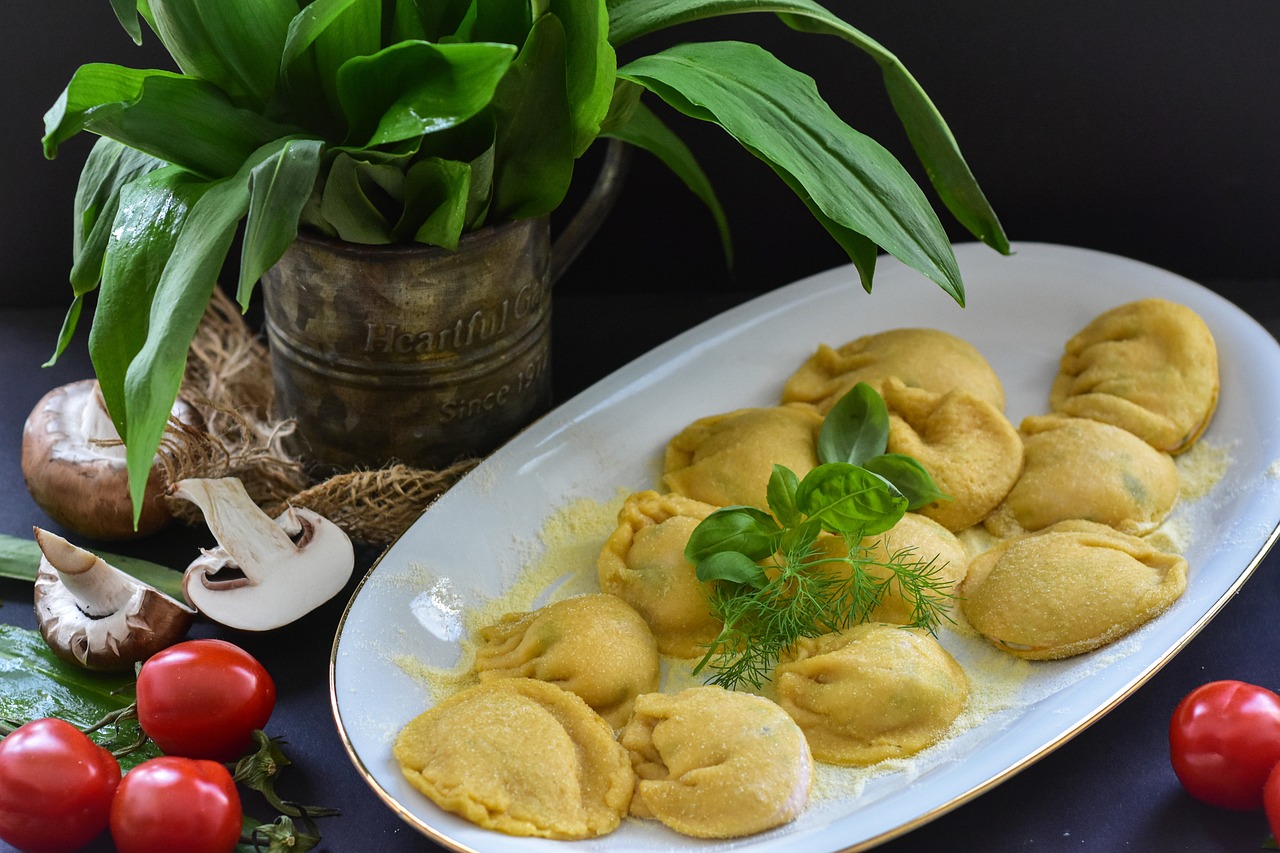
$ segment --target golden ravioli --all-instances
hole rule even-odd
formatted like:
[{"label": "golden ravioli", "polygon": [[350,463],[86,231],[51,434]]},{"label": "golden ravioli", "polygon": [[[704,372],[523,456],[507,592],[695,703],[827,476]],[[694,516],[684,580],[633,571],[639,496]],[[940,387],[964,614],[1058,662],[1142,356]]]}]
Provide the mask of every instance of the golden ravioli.
[{"label": "golden ravioli", "polygon": [[961,589],[963,613],[974,628],[996,646],[1025,659],[1055,659],[1073,656],[1102,646],[1130,632],[1166,610],[1186,590],[1187,564],[1183,557],[1161,551],[1142,540],[1097,523],[1077,520],[1060,522],[1045,530],[1006,540],[974,558]]},{"label": "golden ravioli", "polygon": [[1005,395],[1001,382],[992,367],[974,346],[960,338],[937,329],[903,328],[863,336],[836,348],[824,344],[787,380],[781,401],[811,403],[824,414],[857,383],[864,382],[879,390],[885,378],[897,376],[905,385],[940,393],[961,389],[989,402],[1000,411],[1005,407]]},{"label": "golden ravioli", "polygon": [[1044,528],[1062,520],[1083,519],[1098,522],[1136,536],[1154,531],[1173,508],[1179,492],[1178,470],[1170,455],[1156,449],[1128,431],[1091,419],[1049,415],[1027,417],[1021,425],[1024,447],[1024,470],[1008,495],[983,523],[996,536],[1007,537]]},{"label": "golden ravioli", "polygon": [[631,812],[638,817],[655,818],[680,833],[701,838],[733,838],[765,831],[793,820],[806,806],[812,778],[812,759],[803,733],[779,706],[757,695],[729,691],[717,686],[692,687],[675,694],[651,693],[638,698],[634,717],[619,735],[619,741],[628,751],[637,779]]},{"label": "golden ravioli", "polygon": [[795,404],[783,406],[743,409],[700,419],[687,427],[670,441],[666,450],[664,482],[670,491],[716,506],[745,505],[767,509],[767,486],[775,463],[785,466],[801,478],[818,464],[816,443],[824,418],[811,406]]},{"label": "golden ravioli", "polygon": [[598,577],[601,589],[629,603],[649,625],[661,654],[684,658],[700,656],[721,631],[722,623],[710,613],[709,586],[697,580],[695,567],[685,559],[684,550],[693,529],[717,507],[675,494],[661,495],[654,491],[645,491],[628,496],[618,514],[618,525],[606,542],[597,560]]},{"label": "golden ravioli", "polygon": [[911,756],[942,738],[963,709],[968,697],[968,678],[950,654],[928,633],[895,625],[867,621],[842,632],[799,641],[778,664],[774,677],[779,703],[803,730],[816,759],[846,766],[865,766],[887,759]]},{"label": "golden ravioli", "polygon": [[659,653],[653,634],[644,619],[624,600],[604,593],[573,596],[532,612],[507,614],[497,624],[480,629],[474,668],[482,681],[498,678],[531,678],[552,683],[581,697],[588,705],[616,728],[628,720],[636,695],[657,689],[660,679]]},{"label": "golden ravioli", "polygon": [[888,452],[911,455],[929,472],[939,489],[952,499],[933,502],[916,510],[954,532],[979,522],[1004,499],[1020,474],[1022,466],[1022,441],[1017,431],[999,410],[990,403],[964,391],[953,391],[943,394],[906,386],[899,380],[891,378],[885,382],[882,394],[889,413],[890,425]]},{"label": "golden ravioli", "polygon": [[1050,395],[1050,405],[1055,412],[1107,422],[1136,434],[1156,448],[1175,455],[1188,449],[1205,430],[1216,407],[1219,390],[1218,358],[1215,342],[1204,320],[1189,307],[1154,297],[1123,305],[1101,314],[1068,341]]},{"label": "golden ravioli", "polygon": [[[905,595],[901,585],[892,579],[894,572],[886,566],[892,562],[907,566],[931,566],[932,577],[942,587],[941,594],[930,592],[926,594],[944,608],[950,605],[949,599],[965,576],[969,558],[963,546],[954,534],[930,518],[909,511],[890,531],[874,536],[866,537],[862,543],[868,561],[864,568],[868,575],[879,582],[889,581],[880,602],[868,615],[868,621],[911,625],[917,604],[913,596]],[[842,537],[824,535],[819,538],[818,544],[824,557],[848,557],[848,549]]]},{"label": "golden ravioli", "polygon": [[613,729],[577,696],[545,682],[528,679],[503,679],[477,685],[449,697],[409,722],[396,738],[392,752],[408,782],[442,808],[481,826],[512,835],[581,840],[616,830],[629,807],[635,781],[626,752],[614,739]]}]

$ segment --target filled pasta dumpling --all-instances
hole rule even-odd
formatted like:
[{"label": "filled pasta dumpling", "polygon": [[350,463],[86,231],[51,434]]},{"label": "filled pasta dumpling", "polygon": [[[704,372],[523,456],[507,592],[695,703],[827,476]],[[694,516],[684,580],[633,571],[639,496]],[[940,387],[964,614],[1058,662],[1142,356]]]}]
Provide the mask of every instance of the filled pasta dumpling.
[{"label": "filled pasta dumpling", "polygon": [[927,470],[940,490],[951,499],[932,502],[916,510],[954,532],[981,522],[1006,496],[1022,470],[1022,441],[1015,427],[990,403],[962,390],[941,394],[907,386],[892,377],[885,381],[882,394],[890,419],[888,451],[912,456]]},{"label": "filled pasta dumpling", "polygon": [[1206,429],[1217,404],[1219,389],[1218,356],[1213,336],[1204,321],[1193,309],[1167,300],[1151,298],[1122,305],[1100,314],[1067,342],[1050,394],[1050,406],[1056,412],[1103,421],[1134,433],[1158,449],[1175,455],[1188,449]]},{"label": "filled pasta dumpling", "polygon": [[908,386],[943,394],[952,390],[965,390],[1003,410],[1005,403],[1004,389],[993,368],[972,344],[950,333],[928,328],[901,328],[863,336],[835,348],[824,344],[787,380],[781,401],[811,403],[824,414],[856,384],[863,381],[880,391],[885,378],[896,377]]},{"label": "filled pasta dumpling", "polygon": [[767,508],[767,486],[775,464],[783,465],[801,477],[818,464],[816,445],[824,418],[811,406],[794,404],[781,406],[742,409],[697,420],[671,439],[665,452],[664,481],[670,491],[716,506],[743,505]]},{"label": "filled pasta dumpling", "polygon": [[1183,557],[1158,550],[1144,540],[1091,521],[1071,520],[1058,523],[1038,532],[1005,540],[973,559],[961,589],[963,613],[972,626],[998,648],[1025,659],[1063,659],[1100,647],[1132,631],[1167,609],[1186,590],[1187,564]]},{"label": "filled pasta dumpling", "polygon": [[722,624],[711,612],[708,585],[697,579],[695,567],[684,557],[685,547],[694,528],[717,507],[675,494],[662,495],[654,491],[644,491],[628,496],[618,514],[617,526],[606,542],[597,560],[598,576],[601,589],[629,603],[649,625],[661,654],[684,658],[700,656],[720,632]]},{"label": "filled pasta dumpling", "polygon": [[962,711],[968,698],[968,679],[957,662],[931,635],[922,631],[884,623],[864,622],[840,632],[799,640],[779,662],[774,677],[779,704],[801,727],[817,760],[848,766],[865,766],[887,759],[908,757],[941,739]]},{"label": "filled pasta dumpling", "polygon": [[1024,470],[1003,502],[983,521],[988,530],[999,537],[1007,537],[1044,528],[1067,519],[1084,519],[1105,524],[1127,534],[1144,535],[1155,529],[1171,511],[1179,495],[1179,474],[1171,456],[1123,429],[1091,419],[1052,415],[1026,417],[1019,428],[1024,442]]},{"label": "filled pasta dumpling", "polygon": [[548,682],[577,695],[612,725],[619,728],[629,718],[636,696],[657,689],[660,678],[659,653],[651,630],[637,612],[620,598],[604,593],[573,596],[532,612],[507,614],[497,624],[480,629],[474,667],[482,682],[506,678],[530,678]]},{"label": "filled pasta dumpling", "polygon": [[793,820],[807,805],[813,772],[811,755],[803,733],[778,705],[760,696],[730,691],[717,686],[691,687],[674,694],[651,693],[638,698],[634,717],[620,733],[619,742],[628,751],[637,780],[631,811],[637,817],[654,818],[680,833],[701,838],[733,838],[764,831]]},{"label": "filled pasta dumpling", "polygon": [[635,780],[627,754],[615,739],[613,729],[579,697],[546,682],[527,679],[505,679],[476,685],[450,696],[406,724],[394,742],[392,753],[409,783],[442,808],[483,827],[512,835],[578,840],[603,835],[616,829],[629,808]]}]

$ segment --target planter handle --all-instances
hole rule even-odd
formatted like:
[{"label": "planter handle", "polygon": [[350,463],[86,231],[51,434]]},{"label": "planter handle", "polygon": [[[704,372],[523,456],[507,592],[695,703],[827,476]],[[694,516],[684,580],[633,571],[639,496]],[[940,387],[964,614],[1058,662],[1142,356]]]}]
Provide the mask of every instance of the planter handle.
[{"label": "planter handle", "polygon": [[623,187],[631,156],[631,147],[619,139],[612,138],[608,140],[605,158],[595,184],[581,207],[555,240],[551,250],[550,267],[550,281],[554,284],[574,261],[603,222],[615,204]]}]

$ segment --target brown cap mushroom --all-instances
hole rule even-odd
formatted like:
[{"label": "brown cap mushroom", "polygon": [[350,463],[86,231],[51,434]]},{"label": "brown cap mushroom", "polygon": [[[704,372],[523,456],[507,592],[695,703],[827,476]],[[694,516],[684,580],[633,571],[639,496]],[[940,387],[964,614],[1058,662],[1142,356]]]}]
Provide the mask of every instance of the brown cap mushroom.
[{"label": "brown cap mushroom", "polygon": [[[155,465],[148,480],[138,524],[134,527],[124,444],[108,414],[96,380],[88,379],[57,387],[44,396],[32,410],[24,427],[21,465],[26,485],[37,505],[57,523],[85,537],[101,540],[131,539],[154,533],[173,519],[163,499],[166,486],[162,469]],[[173,415],[186,423],[198,424],[202,420],[194,408],[180,398],[173,407]]]},{"label": "brown cap mushroom", "polygon": [[36,527],[33,534],[43,554],[35,583],[35,609],[41,634],[53,652],[64,660],[94,670],[125,670],[185,636],[197,611],[114,567],[93,554],[48,531]]},{"label": "brown cap mushroom", "polygon": [[339,526],[309,509],[290,507],[274,520],[255,504],[238,478],[207,479],[189,478],[175,483],[171,492],[198,505],[219,545],[191,563],[184,576],[183,591],[189,603],[214,621],[240,630],[263,631],[287,625],[323,604],[343,589],[354,569],[354,551],[350,539]]}]

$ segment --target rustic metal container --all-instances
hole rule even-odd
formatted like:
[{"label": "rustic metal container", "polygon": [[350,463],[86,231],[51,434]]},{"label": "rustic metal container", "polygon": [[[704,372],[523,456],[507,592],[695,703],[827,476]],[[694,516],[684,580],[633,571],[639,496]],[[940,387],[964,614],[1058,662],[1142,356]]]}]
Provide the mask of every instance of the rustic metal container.
[{"label": "rustic metal container", "polygon": [[311,461],[333,467],[379,466],[392,460],[431,468],[489,451],[547,408],[550,402],[550,246],[547,219],[529,219],[484,229],[463,237],[456,251],[424,246],[364,246],[302,234],[264,278],[265,317],[279,413],[298,421],[296,452]]}]

